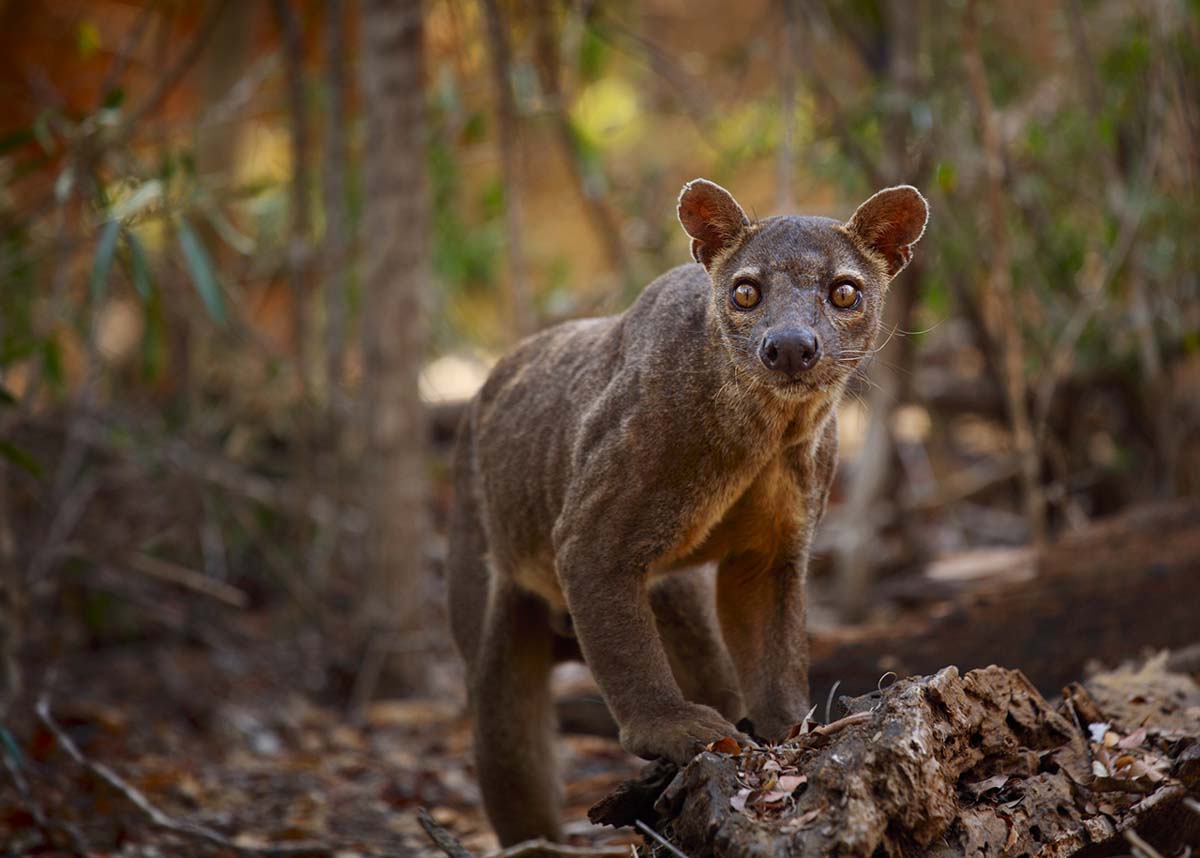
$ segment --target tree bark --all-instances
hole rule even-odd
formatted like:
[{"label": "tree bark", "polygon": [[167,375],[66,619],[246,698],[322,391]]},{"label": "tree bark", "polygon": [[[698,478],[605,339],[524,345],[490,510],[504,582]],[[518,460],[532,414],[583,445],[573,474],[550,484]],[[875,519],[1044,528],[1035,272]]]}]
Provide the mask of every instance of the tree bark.
[{"label": "tree bark", "polygon": [[[1191,677],[1167,671],[1165,655],[1137,669],[1123,669],[1065,689],[1063,703],[1053,708],[1020,672],[992,666],[961,675],[951,666],[932,676],[909,679],[862,697],[841,700],[846,715],[827,725],[813,726],[783,745],[742,750],[734,756],[705,751],[675,775],[659,763],[597,804],[589,814],[594,822],[628,826],[640,820],[689,856],[936,856],[1095,856],[1126,853],[1136,837],[1167,854],[1200,842],[1200,815],[1190,811],[1189,798],[1200,794],[1199,727],[1188,709],[1200,703],[1200,688]],[[669,854],[654,841],[646,842],[652,856]]]},{"label": "tree bark", "polygon": [[[363,235],[366,452],[361,466],[369,516],[366,577],[361,607],[369,629],[405,637],[420,632],[427,603],[423,545],[425,531],[424,427],[417,381],[424,347],[423,297],[429,281],[429,220],[425,172],[425,131],[423,73],[423,25],[421,4],[404,0],[363,0],[361,11],[361,70],[366,122]],[[419,691],[428,681],[421,656],[392,657],[384,670],[406,690]]]}]

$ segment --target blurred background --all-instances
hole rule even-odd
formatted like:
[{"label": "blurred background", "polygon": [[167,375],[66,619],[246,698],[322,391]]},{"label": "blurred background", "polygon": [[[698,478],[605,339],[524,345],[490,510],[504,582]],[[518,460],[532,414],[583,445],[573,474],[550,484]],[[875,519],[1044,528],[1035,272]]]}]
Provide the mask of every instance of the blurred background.
[{"label": "blurred background", "polygon": [[[450,443],[462,408],[499,354],[525,335],[564,319],[621,311],[655,275],[690,260],[674,204],[683,182],[701,175],[727,186],[753,216],[798,212],[845,218],[878,187],[911,182],[929,197],[933,218],[912,264],[892,286],[878,354],[864,367],[841,412],[842,465],[812,566],[815,701],[834,686],[862,694],[885,673],[994,661],[1021,668],[1050,693],[1095,662],[1196,641],[1194,580],[1200,565],[1200,5],[1192,0],[1018,0],[1014,2],[497,0],[59,1],[0,3],[0,572],[0,732],[6,764],[0,830],[21,849],[107,852],[128,844],[195,844],[196,838],[160,825],[86,763],[105,760],[172,817],[205,824],[249,847],[276,837],[359,850],[416,846],[412,809],[426,804],[470,843],[489,844],[472,783],[457,664],[446,638],[441,581]],[[575,817],[634,764],[608,739],[580,735],[563,744]],[[586,677],[562,672],[563,722],[593,734]]]}]

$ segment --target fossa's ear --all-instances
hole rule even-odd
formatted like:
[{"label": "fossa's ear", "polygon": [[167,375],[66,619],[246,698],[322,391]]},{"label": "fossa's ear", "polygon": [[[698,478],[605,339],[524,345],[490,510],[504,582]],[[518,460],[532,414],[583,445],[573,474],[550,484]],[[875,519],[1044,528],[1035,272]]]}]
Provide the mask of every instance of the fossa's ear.
[{"label": "fossa's ear", "polygon": [[685,231],[692,238],[691,247],[693,259],[710,269],[714,260],[738,239],[749,225],[749,221],[742,209],[729,192],[713,182],[700,178],[687,183],[681,192],[678,203],[678,217]]},{"label": "fossa's ear", "polygon": [[903,185],[881,190],[861,204],[845,226],[867,251],[881,257],[886,263],[888,278],[895,277],[911,260],[914,246],[923,234],[928,218],[928,206],[926,200],[914,186]]}]

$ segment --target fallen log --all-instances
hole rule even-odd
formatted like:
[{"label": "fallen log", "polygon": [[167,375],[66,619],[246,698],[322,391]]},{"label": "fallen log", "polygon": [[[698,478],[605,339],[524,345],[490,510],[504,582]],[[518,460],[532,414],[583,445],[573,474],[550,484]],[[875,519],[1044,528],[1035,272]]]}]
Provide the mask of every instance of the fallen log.
[{"label": "fallen log", "polygon": [[[842,699],[845,717],[823,727],[806,723],[794,738],[781,745],[740,749],[733,755],[707,750],[680,771],[658,762],[593,807],[590,816],[595,823],[630,825],[640,821],[690,858],[741,856],[1023,856],[1096,858],[1139,851],[1133,844],[1149,844],[1163,856],[1200,843],[1200,686],[1190,676],[1168,673],[1165,655],[1139,668],[1113,672],[1067,688],[1059,705],[1050,705],[1022,673],[993,666],[962,674],[950,666],[931,676],[906,679],[870,695]],[[645,841],[651,855],[671,854],[656,840]]]},{"label": "fallen log", "polygon": [[1144,649],[1178,648],[1200,641],[1196,583],[1200,567],[1200,501],[1189,499],[1134,508],[1125,514],[1067,535],[1040,553],[1010,551],[1007,567],[958,586],[927,578],[911,589],[938,594],[937,611],[926,605],[903,620],[879,628],[861,627],[813,637],[810,680],[814,700],[821,700],[836,681],[843,692],[861,693],[876,687],[880,677],[889,672],[902,676],[934,673],[950,659],[964,670],[999,663],[1021,670],[1043,692],[1052,693],[1083,673],[1089,661],[1111,666]]}]

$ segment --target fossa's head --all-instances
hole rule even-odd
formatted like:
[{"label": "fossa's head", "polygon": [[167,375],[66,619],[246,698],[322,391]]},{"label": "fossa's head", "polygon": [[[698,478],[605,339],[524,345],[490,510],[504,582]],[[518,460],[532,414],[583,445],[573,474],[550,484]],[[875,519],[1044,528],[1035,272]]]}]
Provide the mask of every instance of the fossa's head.
[{"label": "fossa's head", "polygon": [[836,390],[871,349],[880,326],[887,285],[907,264],[927,222],[928,208],[924,197],[911,185],[884,189],[863,203],[846,223],[823,217],[783,216],[752,223],[728,191],[703,178],[685,184],[678,203],[678,216],[691,241],[693,257],[707,269],[712,281],[712,309],[734,363],[783,396],[800,397],[819,391]]}]

